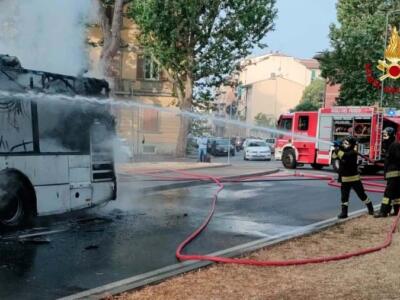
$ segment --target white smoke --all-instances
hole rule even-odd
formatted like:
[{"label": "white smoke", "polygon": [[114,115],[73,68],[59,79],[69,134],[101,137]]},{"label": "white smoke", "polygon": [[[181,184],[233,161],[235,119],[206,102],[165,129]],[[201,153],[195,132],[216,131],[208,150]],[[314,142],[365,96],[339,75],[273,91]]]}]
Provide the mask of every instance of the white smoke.
[{"label": "white smoke", "polygon": [[87,34],[87,24],[91,24],[97,11],[95,4],[98,0],[0,0],[0,54],[7,54],[18,57],[25,68],[40,70],[70,75],[77,75],[88,68],[88,52],[86,44]]}]

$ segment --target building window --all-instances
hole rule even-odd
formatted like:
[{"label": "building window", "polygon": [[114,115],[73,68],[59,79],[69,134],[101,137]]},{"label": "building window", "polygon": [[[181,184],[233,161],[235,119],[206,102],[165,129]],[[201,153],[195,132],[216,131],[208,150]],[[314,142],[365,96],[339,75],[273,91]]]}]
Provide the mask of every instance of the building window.
[{"label": "building window", "polygon": [[298,129],[302,131],[304,131],[308,130],[309,124],[309,117],[307,116],[300,116],[299,118]]},{"label": "building window", "polygon": [[316,75],[316,70],[312,70],[311,76],[311,80],[314,81],[315,80],[317,76]]},{"label": "building window", "polygon": [[158,111],[151,109],[145,109],[143,112],[142,127],[143,131],[148,132],[158,132],[159,130],[159,120]]},{"label": "building window", "polygon": [[150,56],[145,56],[144,59],[144,66],[143,64],[144,70],[144,79],[149,80],[159,80],[160,78],[160,72],[159,67],[156,62],[153,61]]}]

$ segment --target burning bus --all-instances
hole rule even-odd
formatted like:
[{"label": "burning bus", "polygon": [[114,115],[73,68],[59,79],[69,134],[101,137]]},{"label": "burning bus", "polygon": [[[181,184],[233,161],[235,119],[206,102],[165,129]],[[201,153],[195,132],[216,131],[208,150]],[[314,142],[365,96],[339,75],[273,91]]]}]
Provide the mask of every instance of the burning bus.
[{"label": "burning bus", "polygon": [[[112,139],[115,133],[115,121],[108,105],[95,103],[99,99],[108,97],[109,87],[107,81],[89,78],[75,77],[24,69],[17,58],[6,55],[0,55],[0,227],[14,227],[22,225],[37,215],[57,214],[93,206],[116,198],[116,178],[114,165]],[[96,97],[96,101],[81,101],[92,97]]]}]

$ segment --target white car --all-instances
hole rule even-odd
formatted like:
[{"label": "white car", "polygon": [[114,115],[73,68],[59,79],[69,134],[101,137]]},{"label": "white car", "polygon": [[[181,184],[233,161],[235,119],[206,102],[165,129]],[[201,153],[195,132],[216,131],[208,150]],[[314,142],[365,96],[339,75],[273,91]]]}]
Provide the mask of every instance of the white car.
[{"label": "white car", "polygon": [[270,148],[265,141],[261,140],[247,140],[246,146],[244,149],[244,160],[271,160],[271,150]]}]

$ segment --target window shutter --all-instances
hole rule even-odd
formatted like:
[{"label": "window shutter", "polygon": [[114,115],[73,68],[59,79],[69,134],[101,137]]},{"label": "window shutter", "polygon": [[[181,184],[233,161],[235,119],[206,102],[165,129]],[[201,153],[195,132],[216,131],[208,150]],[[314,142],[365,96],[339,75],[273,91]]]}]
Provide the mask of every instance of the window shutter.
[{"label": "window shutter", "polygon": [[144,79],[144,56],[142,54],[138,54],[137,57],[137,63],[136,76],[138,80],[140,80]]}]

